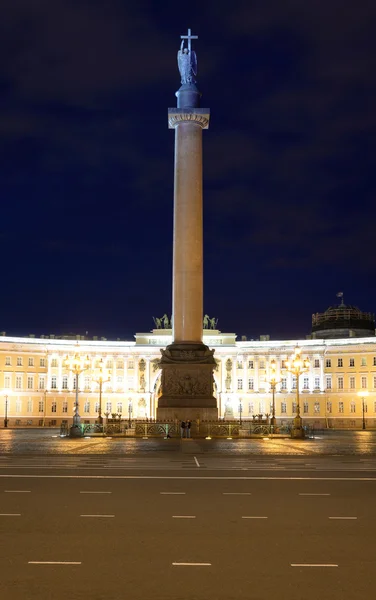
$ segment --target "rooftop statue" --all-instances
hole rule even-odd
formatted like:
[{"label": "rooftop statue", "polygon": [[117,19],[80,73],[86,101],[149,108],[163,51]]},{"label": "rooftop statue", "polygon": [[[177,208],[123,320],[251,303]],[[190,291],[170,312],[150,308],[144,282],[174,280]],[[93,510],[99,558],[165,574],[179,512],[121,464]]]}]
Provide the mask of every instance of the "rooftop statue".
[{"label": "rooftop statue", "polygon": [[[182,84],[196,84],[197,68],[197,59],[196,54],[191,48],[191,39],[198,39],[198,36],[191,36],[191,29],[188,29],[188,35],[184,36],[180,36],[182,40],[180,49],[177,54],[178,66],[180,72]],[[187,47],[184,47],[185,41],[187,39]]]}]

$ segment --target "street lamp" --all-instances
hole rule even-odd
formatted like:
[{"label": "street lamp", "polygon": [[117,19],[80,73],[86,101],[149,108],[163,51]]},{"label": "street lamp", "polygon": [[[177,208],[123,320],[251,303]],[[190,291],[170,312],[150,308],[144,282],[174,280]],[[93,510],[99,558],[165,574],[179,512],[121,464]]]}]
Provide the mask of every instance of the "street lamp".
[{"label": "street lamp", "polygon": [[358,398],[359,396],[362,400],[362,429],[364,430],[366,429],[365,410],[365,400],[368,396],[369,394],[368,390],[364,389],[357,392]]},{"label": "street lamp", "polygon": [[99,399],[98,416],[98,420],[99,424],[103,425],[102,408],[102,389],[103,383],[107,383],[111,379],[110,374],[105,368],[102,357],[98,362],[97,368],[97,375],[96,379],[93,379],[94,382],[99,384]]},{"label": "street lamp", "polygon": [[79,375],[84,371],[90,368],[90,361],[89,356],[83,357],[77,352],[74,357],[70,357],[67,355],[64,361],[64,365],[68,370],[72,371],[75,376],[75,392],[76,390],[75,400],[73,420],[73,424],[70,430],[70,436],[73,437],[81,436],[82,434],[80,426],[81,424],[81,419],[79,413],[79,405],[78,401],[79,387]]},{"label": "street lamp", "polygon": [[4,422],[4,428],[7,428],[8,426],[8,395],[5,395],[5,405]]},{"label": "street lamp", "polygon": [[275,359],[272,359],[269,364],[270,372],[270,378],[268,379],[272,392],[272,414],[271,425],[273,429],[277,426],[277,421],[275,415],[275,394],[276,386],[282,381],[277,379],[276,373],[277,365]]},{"label": "street lamp", "polygon": [[239,423],[241,427],[242,424],[242,413],[243,409],[242,405],[242,401],[240,398],[239,405]]},{"label": "street lamp", "polygon": [[294,353],[289,360],[286,361],[286,370],[290,372],[295,375],[296,379],[296,416],[294,420],[293,428],[291,433],[292,437],[297,438],[304,438],[305,434],[302,423],[302,419],[300,415],[299,394],[299,378],[302,373],[309,371],[310,367],[310,362],[308,358],[303,359],[301,356],[301,351],[298,345],[295,349]]},{"label": "street lamp", "polygon": [[128,407],[129,421],[129,427],[131,427],[131,423],[132,415],[133,410],[132,401],[129,401]]}]

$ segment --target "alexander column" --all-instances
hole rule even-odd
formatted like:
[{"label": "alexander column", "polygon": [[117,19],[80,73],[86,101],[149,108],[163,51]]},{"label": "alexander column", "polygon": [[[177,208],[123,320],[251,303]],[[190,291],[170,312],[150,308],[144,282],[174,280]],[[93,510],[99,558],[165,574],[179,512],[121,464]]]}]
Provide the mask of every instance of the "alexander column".
[{"label": "alexander column", "polygon": [[177,100],[177,108],[168,108],[168,121],[170,129],[175,129],[173,265],[173,292],[172,303],[173,341],[162,353],[160,364],[162,371],[162,394],[158,402],[157,419],[218,419],[218,413],[216,401],[213,395],[213,370],[215,366],[214,351],[203,344],[203,229],[202,130],[208,129],[210,113],[209,109],[200,107],[201,94],[196,87],[197,59],[190,42],[198,36],[192,36],[190,28],[187,36],[180,36],[182,40],[178,56],[178,65],[181,77],[181,88],[176,92]]}]

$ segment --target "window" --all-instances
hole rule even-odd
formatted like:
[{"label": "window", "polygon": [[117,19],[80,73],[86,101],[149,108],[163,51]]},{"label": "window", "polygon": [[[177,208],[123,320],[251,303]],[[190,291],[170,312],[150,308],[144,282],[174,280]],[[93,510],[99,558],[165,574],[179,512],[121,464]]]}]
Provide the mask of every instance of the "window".
[{"label": "window", "polygon": [[264,401],[260,401],[259,404],[259,410],[260,414],[264,414],[265,410],[265,405]]},{"label": "window", "polygon": [[240,361],[238,361],[237,364],[237,369],[242,369],[243,367],[243,363]]},{"label": "window", "polygon": [[319,414],[320,412],[320,404],[317,400],[314,404],[314,412],[315,414]]},{"label": "window", "polygon": [[95,412],[98,413],[99,413],[99,401],[96,401],[95,406]]},{"label": "window", "polygon": [[6,366],[10,366],[11,364],[11,357],[7,356],[5,359],[5,364]]},{"label": "window", "polygon": [[281,381],[281,388],[282,390],[286,390],[287,388],[287,380],[286,378],[282,378]]},{"label": "window", "polygon": [[363,389],[367,389],[367,378],[366,376],[362,376],[361,379],[361,388]]},{"label": "window", "polygon": [[128,380],[128,388],[129,390],[133,390],[134,388],[134,379],[133,377],[129,377]]},{"label": "window", "polygon": [[16,413],[20,413],[21,411],[21,402],[20,400],[16,400]]},{"label": "window", "polygon": [[374,376],[373,379],[373,388],[376,388],[376,376]]},{"label": "window", "polygon": [[90,413],[90,401],[86,400],[84,404],[84,412],[86,413]]},{"label": "window", "polygon": [[350,406],[350,413],[355,413],[356,411],[356,406],[355,401],[351,401]]},{"label": "window", "polygon": [[122,376],[118,376],[117,379],[117,386],[118,388],[122,388],[123,386],[123,378]]},{"label": "window", "polygon": [[45,379],[44,377],[40,377],[39,380],[39,389],[43,390],[44,388],[45,390]]},{"label": "window", "polygon": [[344,402],[342,401],[340,401],[338,406],[339,410],[339,413],[344,413]]},{"label": "window", "polygon": [[63,413],[67,413],[68,411],[68,403],[67,401],[63,401],[62,406],[62,411]]},{"label": "window", "polygon": [[39,401],[38,404],[38,411],[40,412],[44,412],[44,401]]},{"label": "window", "polygon": [[320,377],[315,377],[314,382],[314,388],[317,389],[315,390],[320,389]]},{"label": "window", "polygon": [[281,363],[281,369],[286,369],[286,360],[282,360]]},{"label": "window", "polygon": [[249,402],[248,407],[248,413],[249,415],[253,415],[254,413],[254,404],[253,402]]},{"label": "window", "polygon": [[63,375],[62,382],[62,389],[67,390],[68,388],[68,377],[67,375]]},{"label": "window", "polygon": [[287,409],[286,402],[281,402],[281,414],[285,414],[287,411]]},{"label": "window", "polygon": [[8,389],[9,388],[11,387],[11,380],[10,376],[6,375],[5,377],[4,375],[4,387]]},{"label": "window", "polygon": [[107,401],[106,406],[106,412],[111,413],[112,409],[112,403],[111,401]]},{"label": "window", "polygon": [[292,381],[292,389],[296,389],[297,385],[297,380],[296,376],[293,376]]},{"label": "window", "polygon": [[123,411],[123,406],[122,402],[117,402],[117,413],[121,414]]},{"label": "window", "polygon": [[117,361],[117,366],[116,364],[117,369],[122,369],[124,368],[124,364],[123,361]]},{"label": "window", "polygon": [[31,413],[32,411],[32,400],[29,399],[27,402],[27,413]]},{"label": "window", "polygon": [[373,366],[376,366],[376,356],[374,357],[373,358]]},{"label": "window", "polygon": [[84,388],[86,389],[90,389],[90,377],[86,376],[85,375],[84,382]]},{"label": "window", "polygon": [[22,376],[16,376],[16,389],[21,389],[22,387]]},{"label": "window", "polygon": [[249,378],[248,383],[248,389],[250,390],[254,390],[254,380],[253,378]]},{"label": "window", "polygon": [[308,390],[309,388],[309,379],[308,377],[304,377],[303,380],[303,388],[304,390]]},{"label": "window", "polygon": [[51,389],[57,389],[57,378],[54,374],[51,378]]},{"label": "window", "polygon": [[44,367],[46,366],[45,363],[45,358],[40,358],[40,367]]},{"label": "window", "polygon": [[338,377],[338,388],[339,390],[343,390],[343,384],[344,382],[343,377]]},{"label": "window", "polygon": [[339,358],[337,364],[338,367],[343,367],[343,359],[341,358]]},{"label": "window", "polygon": [[304,402],[303,406],[303,410],[306,415],[309,411],[308,402]]},{"label": "window", "polygon": [[326,389],[331,389],[332,386],[332,382],[331,377],[326,377]]},{"label": "window", "polygon": [[332,413],[332,403],[331,401],[327,401],[326,406],[326,410],[328,414]]},{"label": "window", "polygon": [[34,359],[33,357],[29,357],[28,360],[28,366],[30,367],[34,367]]},{"label": "window", "polygon": [[349,361],[349,367],[354,367],[355,365],[355,360],[354,358],[350,358]]},{"label": "window", "polygon": [[361,360],[361,366],[367,366],[367,361],[366,357],[362,357]]},{"label": "window", "polygon": [[113,367],[113,361],[111,360],[107,360],[106,368],[108,369],[112,369]]},{"label": "window", "polygon": [[326,368],[331,368],[331,359],[326,359],[325,364]]},{"label": "window", "polygon": [[319,368],[320,366],[320,361],[319,359],[315,359],[314,362],[314,368]]},{"label": "window", "polygon": [[238,379],[237,382],[237,388],[238,390],[242,390],[243,388],[243,381],[242,379]]},{"label": "window", "polygon": [[22,366],[22,357],[17,357],[17,366]]},{"label": "window", "polygon": [[51,411],[52,413],[56,413],[57,411],[57,405],[56,401],[52,401],[51,407]]},{"label": "window", "polygon": [[265,369],[265,362],[264,360],[260,360],[259,364],[259,368],[261,369]]},{"label": "window", "polygon": [[293,414],[295,414],[297,410],[297,405],[295,401],[293,402],[292,403],[292,410]]},{"label": "window", "polygon": [[28,376],[27,381],[27,388],[29,389],[33,389],[33,378],[32,376]]},{"label": "window", "polygon": [[253,360],[249,360],[248,363],[248,368],[250,369],[254,369],[254,362]]},{"label": "window", "polygon": [[58,367],[58,363],[57,358],[53,358],[51,361],[51,367],[55,368]]},{"label": "window", "polygon": [[128,363],[128,369],[134,369],[134,362],[133,360],[129,360]]}]

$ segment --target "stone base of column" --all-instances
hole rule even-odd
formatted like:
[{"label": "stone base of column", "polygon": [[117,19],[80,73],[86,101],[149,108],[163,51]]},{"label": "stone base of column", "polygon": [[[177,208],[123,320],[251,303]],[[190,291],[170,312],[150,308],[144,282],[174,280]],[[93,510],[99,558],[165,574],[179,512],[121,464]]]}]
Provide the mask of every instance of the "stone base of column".
[{"label": "stone base of column", "polygon": [[157,414],[157,420],[184,420],[188,419],[192,421],[203,420],[218,420],[217,402],[213,394],[213,371],[216,366],[214,355],[214,350],[210,350],[206,345],[195,343],[173,343],[162,351],[162,357],[160,364],[162,371],[161,381],[162,393],[158,401]]},{"label": "stone base of column", "polygon": [[83,433],[81,427],[78,425],[72,425],[70,428],[69,433],[69,437],[72,438],[83,437]]}]

